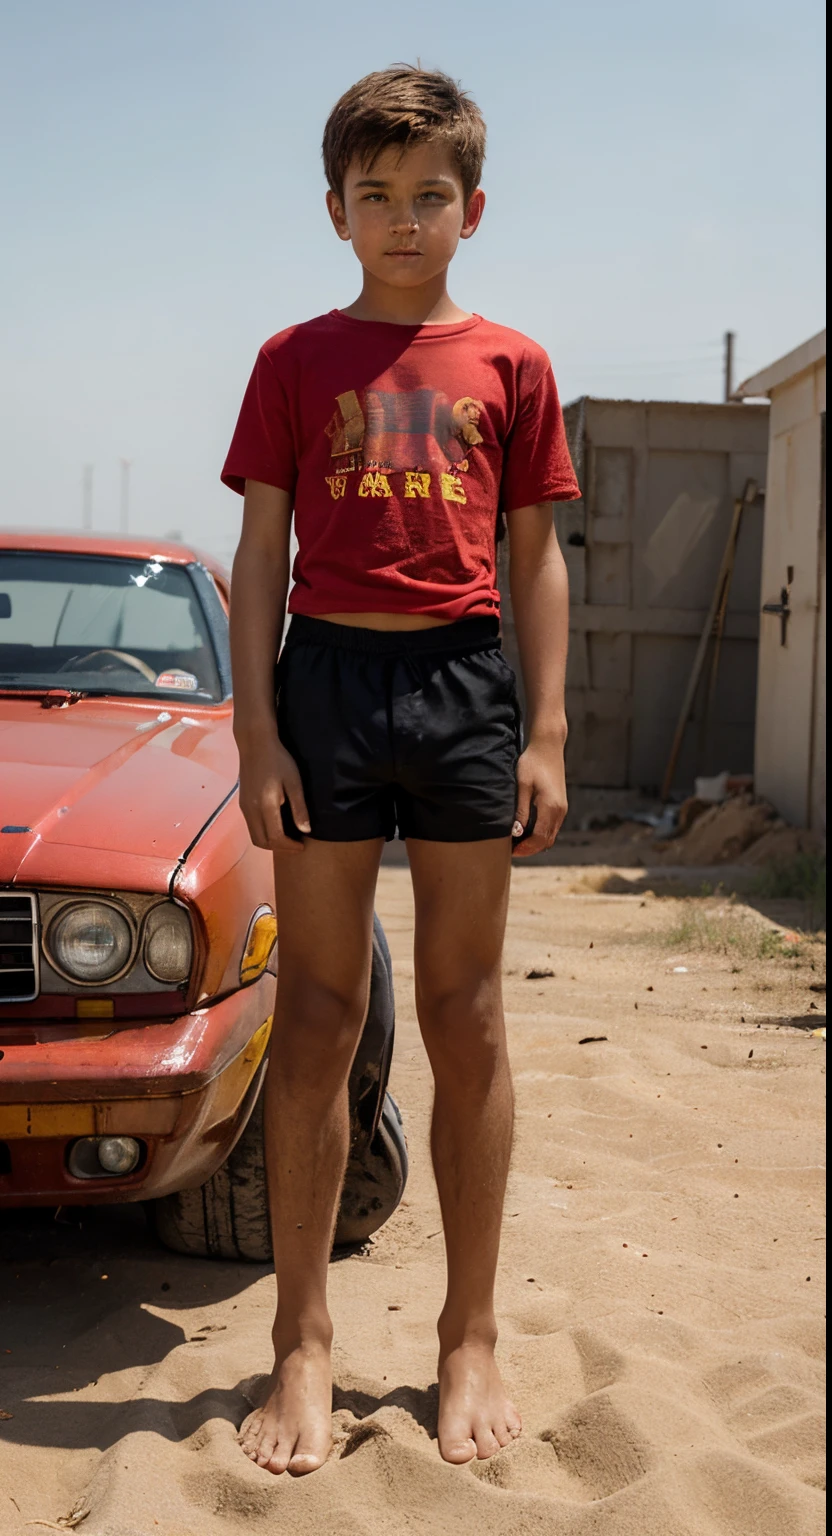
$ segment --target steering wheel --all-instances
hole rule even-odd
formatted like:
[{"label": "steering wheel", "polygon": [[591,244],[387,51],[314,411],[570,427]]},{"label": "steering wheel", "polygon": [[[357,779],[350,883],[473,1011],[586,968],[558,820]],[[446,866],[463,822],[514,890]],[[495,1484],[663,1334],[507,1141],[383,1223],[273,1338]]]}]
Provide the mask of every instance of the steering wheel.
[{"label": "steering wheel", "polygon": [[[94,659],[110,657],[139,672],[149,682],[155,684],[156,674],[151,667],[140,658],[128,652],[109,648],[100,648],[86,653],[80,653],[70,658],[57,670],[61,673],[73,668],[84,666]],[[92,669],[104,672],[114,672],[121,669],[111,663],[108,667],[106,664]]]}]

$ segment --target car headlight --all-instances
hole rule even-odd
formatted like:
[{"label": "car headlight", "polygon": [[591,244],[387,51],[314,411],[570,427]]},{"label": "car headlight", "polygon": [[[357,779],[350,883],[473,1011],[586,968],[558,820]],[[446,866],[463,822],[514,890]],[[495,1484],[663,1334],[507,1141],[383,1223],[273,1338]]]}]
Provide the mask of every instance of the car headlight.
[{"label": "car headlight", "polygon": [[133,947],[133,931],[125,915],[117,907],[101,901],[71,903],[62,909],[48,930],[48,945],[51,956],[58,968],[71,978],[85,983],[97,983],[109,981],[125,969],[130,959]]},{"label": "car headlight", "polygon": [[186,981],[190,974],[193,951],[191,927],[187,912],[181,907],[172,902],[164,902],[152,908],[145,919],[144,932],[143,957],[147,971],[158,981],[166,983],[180,983]]}]

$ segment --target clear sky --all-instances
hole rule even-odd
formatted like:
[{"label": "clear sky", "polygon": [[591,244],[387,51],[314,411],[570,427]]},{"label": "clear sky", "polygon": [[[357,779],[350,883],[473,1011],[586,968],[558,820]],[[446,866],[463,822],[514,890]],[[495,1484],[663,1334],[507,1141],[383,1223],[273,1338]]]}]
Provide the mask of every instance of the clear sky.
[{"label": "clear sky", "polygon": [[823,326],[823,7],[820,0],[572,0],[481,0],[478,5],[331,0],[4,0],[0,9],[0,93],[3,134],[0,524],[79,526],[83,464],[94,464],[94,527],[117,527],[120,456],[131,460],[131,527],[161,534],[174,528],[228,560],[235,545],[241,505],[217,478],[257,346],[278,329],[354,299],[359,268],[327,224],[319,146],[326,113],[342,90],[367,71],[402,59],[444,68],[473,92],[489,123],[486,219],[454,263],[452,294],[461,305],[533,335],[550,351],[564,401],[581,394],[719,400],[722,332],[736,330],[740,379],[800,343]]}]

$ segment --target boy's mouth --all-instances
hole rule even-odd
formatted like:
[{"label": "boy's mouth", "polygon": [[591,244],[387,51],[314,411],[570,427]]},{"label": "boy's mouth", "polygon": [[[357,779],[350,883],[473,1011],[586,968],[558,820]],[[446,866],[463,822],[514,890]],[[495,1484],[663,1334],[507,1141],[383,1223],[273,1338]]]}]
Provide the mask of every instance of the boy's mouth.
[{"label": "boy's mouth", "polygon": [[419,250],[411,248],[404,249],[402,248],[394,248],[385,253],[389,256],[399,258],[411,258],[420,256],[422,254]]}]

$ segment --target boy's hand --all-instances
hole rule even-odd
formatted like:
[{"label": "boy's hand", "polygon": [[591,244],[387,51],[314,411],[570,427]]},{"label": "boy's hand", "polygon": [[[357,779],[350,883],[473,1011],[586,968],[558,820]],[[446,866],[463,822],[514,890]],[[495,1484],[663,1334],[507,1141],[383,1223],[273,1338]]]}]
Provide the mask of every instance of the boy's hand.
[{"label": "boy's hand", "polygon": [[298,853],[303,851],[303,842],[289,836],[285,831],[280,807],[287,801],[296,826],[301,833],[309,834],[311,829],[299,772],[295,761],[278,740],[267,749],[241,752],[240,773],[240,806],[254,845],[278,853]]},{"label": "boy's hand", "polygon": [[525,857],[551,847],[567,813],[567,800],[563,745],[559,743],[538,743],[531,741],[519,759],[517,769],[518,799],[514,836],[521,836],[529,821],[532,802],[536,809],[536,819],[533,831],[514,851],[514,857]]}]

